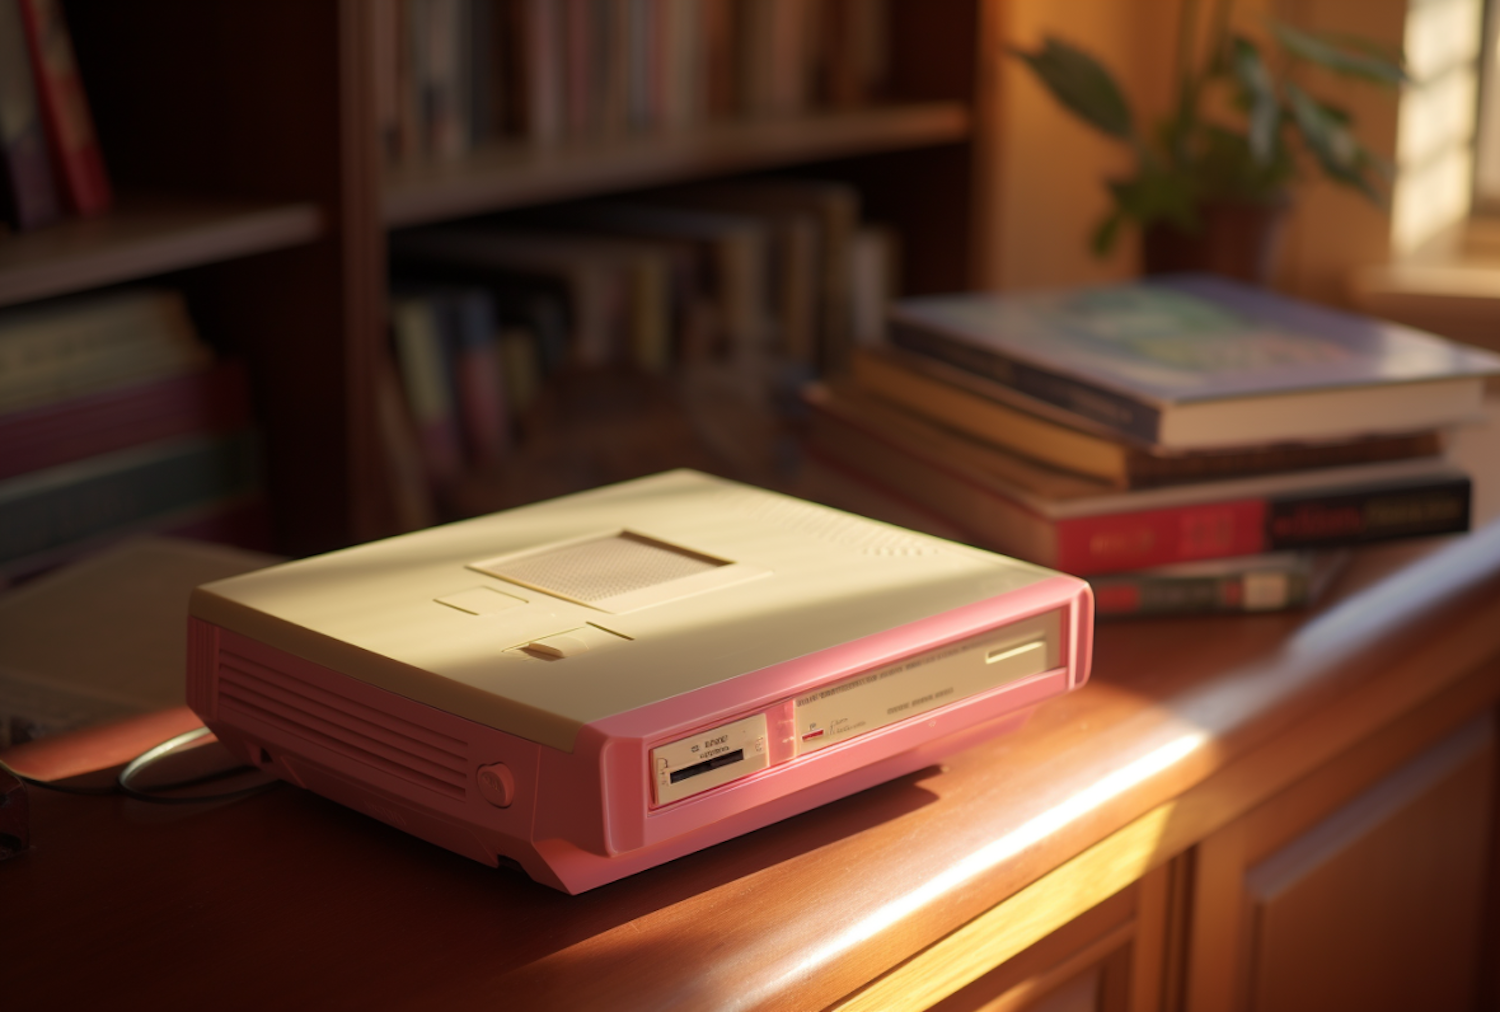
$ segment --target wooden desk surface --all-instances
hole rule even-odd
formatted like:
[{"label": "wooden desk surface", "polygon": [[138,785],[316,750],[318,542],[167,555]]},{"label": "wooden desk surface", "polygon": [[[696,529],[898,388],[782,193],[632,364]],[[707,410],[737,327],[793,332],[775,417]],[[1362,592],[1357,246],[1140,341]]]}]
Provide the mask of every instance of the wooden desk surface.
[{"label": "wooden desk surface", "polygon": [[1361,550],[1327,605],[1310,613],[1109,623],[1098,629],[1093,682],[1086,690],[1043,705],[1024,729],[961,753],[943,768],[928,769],[575,898],[474,863],[290,786],[220,806],[166,807],[31,791],[33,850],[0,866],[0,918],[6,937],[0,992],[14,1008],[115,1006],[324,1007],[715,1009],[863,1007],[914,989],[897,965],[959,930],[965,951],[1013,954],[1366,735],[1417,712],[1435,728],[1453,726],[1500,697],[1500,522],[1467,536]]}]

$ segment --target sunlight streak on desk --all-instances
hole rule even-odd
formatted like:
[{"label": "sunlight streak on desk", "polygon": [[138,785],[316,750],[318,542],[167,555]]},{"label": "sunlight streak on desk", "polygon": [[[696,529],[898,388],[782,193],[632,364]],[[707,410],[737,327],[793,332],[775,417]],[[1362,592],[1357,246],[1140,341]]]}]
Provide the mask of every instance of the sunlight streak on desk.
[{"label": "sunlight streak on desk", "polygon": [[[821,967],[988,870],[1043,841],[1096,808],[1181,761],[1208,741],[1206,734],[1196,732],[1182,736],[1116,770],[1090,786],[957,862],[947,871],[881,907],[812,951],[783,977],[801,977],[815,972]],[[769,981],[765,991],[776,994],[783,985],[783,980]],[[753,1005],[756,998],[748,996],[742,1005]]]}]

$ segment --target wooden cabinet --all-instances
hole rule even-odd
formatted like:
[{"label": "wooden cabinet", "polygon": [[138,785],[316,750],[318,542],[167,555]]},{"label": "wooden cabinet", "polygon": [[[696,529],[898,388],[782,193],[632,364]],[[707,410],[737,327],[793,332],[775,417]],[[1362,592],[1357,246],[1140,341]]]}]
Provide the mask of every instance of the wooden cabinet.
[{"label": "wooden cabinet", "polygon": [[[1495,717],[1487,711],[1415,749],[1420,729],[1407,723],[1373,736],[1212,833],[955,993],[929,1006],[915,989],[909,1007],[944,1012],[1095,1010],[1099,1012],[1338,1012],[1342,1010],[1466,1010],[1479,1008],[1489,965],[1482,952],[1494,875]],[[923,968],[937,978],[944,968],[936,960]],[[866,1008],[858,995],[839,1008]]]},{"label": "wooden cabinet", "polygon": [[1140,980],[1140,967],[1153,961],[1159,951],[1156,931],[1161,910],[1163,871],[1113,896],[956,993],[932,1006],[934,1012],[1124,1012],[1141,1001],[1141,989],[1151,984]]},{"label": "wooden cabinet", "polygon": [[[1494,1008],[1496,963],[1494,716],[1500,703],[1500,525],[1441,546],[1385,546],[1360,552],[1329,606],[1311,613],[1101,625],[1091,685],[1041,706],[1026,727],[952,755],[946,762],[575,897],[434,847],[364,815],[288,786],[231,804],[151,813],[134,801],[38,792],[30,795],[32,850],[0,864],[0,896],[26,930],[11,933],[13,1005],[91,1007],[109,1001],[126,981],[135,1004],[175,1008],[209,995],[220,1007],[264,1009],[291,995],[337,1007],[681,1010],[716,1009],[1177,1012],[1264,1009]],[[20,771],[55,778],[130,758],[194,722],[186,710],[125,726],[36,741],[4,756]],[[168,973],[142,973],[165,950],[175,954]]]},{"label": "wooden cabinet", "polygon": [[279,549],[299,554],[390,533],[401,525],[376,390],[386,362],[387,231],[709,177],[803,167],[858,185],[870,214],[900,229],[906,289],[962,288],[983,277],[991,257],[989,231],[981,227],[991,181],[986,101],[977,62],[995,22],[993,0],[892,0],[888,96],[877,106],[723,122],[675,132],[546,146],[520,142],[490,145],[458,159],[386,171],[377,133],[377,4],[356,0],[271,0],[261,3],[177,0],[68,0],[66,8],[119,207],[101,219],[70,222],[32,234],[0,236],[0,307],[147,278],[185,289],[200,327],[214,344],[248,359],[267,450],[268,480]]},{"label": "wooden cabinet", "polygon": [[944,993],[953,974],[975,975],[963,958],[977,956],[984,943],[927,960],[903,977],[905,986],[854,995],[838,1009],[883,1008],[899,992],[899,1007],[946,1012],[1281,1012],[1359,1010],[1466,1010],[1478,1008],[1486,966],[1482,949],[1493,865],[1494,719],[1485,712],[1409,754],[1414,728],[1393,728],[1374,736],[1196,843],[945,998],[928,1005],[927,993]]},{"label": "wooden cabinet", "polygon": [[1210,836],[1193,851],[1192,931],[1187,960],[1188,1009],[1239,1011],[1474,1009],[1480,980],[1479,941],[1488,874],[1494,746],[1491,721],[1481,716],[1371,782],[1360,783],[1376,759],[1367,753],[1347,756]]}]

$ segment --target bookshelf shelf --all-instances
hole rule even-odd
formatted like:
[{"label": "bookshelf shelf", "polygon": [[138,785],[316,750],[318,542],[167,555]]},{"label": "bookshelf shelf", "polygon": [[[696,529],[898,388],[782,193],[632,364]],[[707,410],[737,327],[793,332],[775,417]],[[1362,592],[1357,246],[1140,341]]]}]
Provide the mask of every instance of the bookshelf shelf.
[{"label": "bookshelf shelf", "polygon": [[255,254],[290,248],[317,240],[324,230],[322,213],[314,203],[265,204],[126,195],[107,216],[69,220],[34,232],[0,238],[0,307]]},{"label": "bookshelf shelf", "polygon": [[829,159],[899,151],[965,141],[971,136],[971,110],[960,102],[922,102],[787,118],[731,122],[677,134],[650,134],[590,143],[497,146],[457,161],[426,163],[390,173],[384,193],[383,216],[388,227],[406,227],[476,214],[710,176],[795,165]]},{"label": "bookshelf shelf", "polygon": [[[487,146],[456,160],[386,167],[389,85],[412,82],[389,63],[393,12],[426,5],[352,0],[270,0],[262,4],[195,4],[172,0],[64,0],[68,25],[118,207],[106,216],[0,238],[0,307],[178,272],[196,319],[216,348],[245,361],[264,449],[265,488],[275,548],[289,555],[308,554],[405,530],[422,471],[402,454],[410,434],[389,331],[390,243],[394,230],[558,202],[627,195],[634,190],[772,170],[801,170],[858,194],[860,220],[891,236],[899,291],[951,291],[988,276],[995,104],[980,58],[990,50],[1004,0],[887,0],[871,78],[813,80],[799,102],[750,102],[736,96],[750,85],[737,76],[719,109],[808,108],[795,116],[718,120],[698,128],[546,144],[518,140]],[[679,416],[657,406],[649,380],[630,375],[613,385],[643,398],[624,423],[565,429],[501,475],[499,492],[512,501],[551,492],[548,447],[557,444],[556,481],[605,481],[598,430],[640,432],[654,466],[670,443],[682,464],[695,449],[680,438]],[[691,420],[715,385],[671,375],[660,399]],[[536,128],[524,107],[501,107],[504,129]],[[748,443],[739,425],[705,425],[720,443]],[[528,61],[559,40],[522,34]],[[856,102],[880,95],[882,104],[831,110],[834,96]],[[870,39],[829,35],[850,54]],[[736,11],[764,10],[759,0],[725,0]],[[663,420],[660,440],[635,413]],[[531,6],[474,1],[474,9]],[[636,462],[634,444],[618,454]]]}]

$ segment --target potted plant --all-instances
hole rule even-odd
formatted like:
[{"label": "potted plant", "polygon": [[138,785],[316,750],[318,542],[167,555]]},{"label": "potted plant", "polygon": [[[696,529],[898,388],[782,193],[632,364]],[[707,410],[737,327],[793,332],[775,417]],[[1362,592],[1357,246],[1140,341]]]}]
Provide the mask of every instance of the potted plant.
[{"label": "potted plant", "polygon": [[1326,177],[1383,204],[1378,182],[1390,170],[1355,138],[1347,112],[1306,92],[1292,77],[1298,63],[1310,63],[1340,74],[1394,87],[1406,79],[1400,61],[1365,40],[1317,35],[1274,20],[1269,23],[1270,58],[1260,44],[1231,27],[1232,0],[1218,0],[1204,57],[1193,57],[1198,0],[1181,0],[1178,26],[1175,106],[1149,131],[1143,130],[1111,72],[1084,51],[1050,36],[1035,51],[1011,50],[1066,109],[1134,152],[1135,168],[1130,176],[1106,181],[1113,205],[1093,234],[1092,247],[1099,256],[1109,251],[1127,223],[1141,227],[1146,273],[1199,268],[1259,282],[1267,281],[1280,222],[1289,204],[1289,187],[1299,174],[1299,162],[1312,160]]}]

